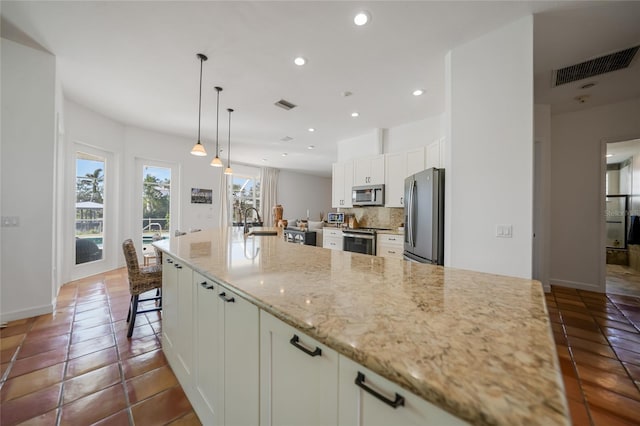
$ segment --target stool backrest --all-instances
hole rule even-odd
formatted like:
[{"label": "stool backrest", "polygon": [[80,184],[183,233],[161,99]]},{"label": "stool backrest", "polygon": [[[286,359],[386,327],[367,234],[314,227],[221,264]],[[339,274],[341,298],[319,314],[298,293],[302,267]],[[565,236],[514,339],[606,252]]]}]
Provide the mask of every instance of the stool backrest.
[{"label": "stool backrest", "polygon": [[124,256],[126,261],[127,267],[129,274],[137,275],[140,271],[138,259],[133,241],[130,239],[126,239],[122,244]]}]

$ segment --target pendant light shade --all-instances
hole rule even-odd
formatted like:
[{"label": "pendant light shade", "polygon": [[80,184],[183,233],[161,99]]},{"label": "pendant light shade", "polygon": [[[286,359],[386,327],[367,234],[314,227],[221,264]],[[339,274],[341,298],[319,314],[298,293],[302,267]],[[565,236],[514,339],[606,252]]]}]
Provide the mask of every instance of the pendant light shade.
[{"label": "pendant light shade", "polygon": [[230,132],[231,126],[231,114],[234,110],[230,108],[227,110],[229,114],[229,121],[228,130],[229,134],[228,135],[228,156],[227,167],[224,172],[225,175],[231,175],[233,174],[233,170],[230,166],[230,136],[231,130]]},{"label": "pendant light shade", "polygon": [[200,66],[200,76],[199,99],[198,124],[198,136],[197,143],[193,147],[190,154],[197,156],[207,156],[206,151],[200,140],[201,118],[201,104],[202,82],[202,74],[203,62],[209,59],[203,54],[199,53],[197,56],[201,63]]},{"label": "pendant light shade", "polygon": [[217,92],[217,96],[216,119],[216,154],[214,158],[211,162],[210,165],[214,167],[222,167],[223,164],[219,157],[219,143],[218,139],[219,119],[219,102],[220,92],[224,89],[216,86],[215,89]]}]

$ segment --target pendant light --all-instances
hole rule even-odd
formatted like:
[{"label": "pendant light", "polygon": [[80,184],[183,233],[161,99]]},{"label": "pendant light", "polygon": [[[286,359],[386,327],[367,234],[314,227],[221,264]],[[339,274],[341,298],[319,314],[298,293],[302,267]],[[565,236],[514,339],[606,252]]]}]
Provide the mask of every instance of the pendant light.
[{"label": "pendant light", "polygon": [[201,103],[202,81],[202,72],[203,62],[209,59],[204,54],[198,53],[197,56],[201,62],[200,67],[200,78],[199,101],[198,124],[198,136],[197,143],[193,147],[190,154],[197,156],[207,156],[206,151],[200,140],[201,120]]},{"label": "pendant light", "polygon": [[216,154],[214,158],[211,162],[210,165],[214,167],[222,167],[223,164],[219,157],[219,150],[218,135],[219,113],[219,100],[220,92],[224,89],[216,86],[215,89],[217,92],[217,97],[216,120]]},{"label": "pendant light", "polygon": [[228,156],[227,167],[224,172],[225,175],[231,175],[233,174],[233,170],[230,166],[230,138],[231,118],[231,114],[234,110],[230,108],[226,110],[229,112],[229,118],[228,133],[229,131],[228,140]]}]

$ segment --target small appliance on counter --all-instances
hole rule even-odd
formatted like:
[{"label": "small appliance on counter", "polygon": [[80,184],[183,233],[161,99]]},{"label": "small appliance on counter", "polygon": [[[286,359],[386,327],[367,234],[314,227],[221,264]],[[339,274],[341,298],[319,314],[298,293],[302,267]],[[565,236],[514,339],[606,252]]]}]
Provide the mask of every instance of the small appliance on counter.
[{"label": "small appliance on counter", "polygon": [[405,178],[405,199],[404,258],[412,261],[442,265],[444,264],[444,169],[431,168]]},{"label": "small appliance on counter", "polygon": [[344,222],[344,213],[342,212],[330,212],[328,213],[327,214],[327,223],[333,225],[337,227],[341,227]]}]

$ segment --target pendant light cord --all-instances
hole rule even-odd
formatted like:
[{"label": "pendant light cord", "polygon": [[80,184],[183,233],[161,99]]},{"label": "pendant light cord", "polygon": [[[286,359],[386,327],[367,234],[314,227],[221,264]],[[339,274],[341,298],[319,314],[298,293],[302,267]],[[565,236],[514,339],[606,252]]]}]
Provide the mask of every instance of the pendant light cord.
[{"label": "pendant light cord", "polygon": [[231,118],[231,114],[233,111],[233,109],[228,109],[229,114],[228,137],[228,162],[227,167],[230,168],[230,136]]},{"label": "pendant light cord", "polygon": [[216,158],[220,157],[219,156],[219,145],[218,138],[219,118],[219,99],[220,91],[223,89],[220,87],[214,87],[217,91],[217,99],[216,120]]},{"label": "pendant light cord", "polygon": [[200,143],[200,138],[201,132],[200,134],[201,128],[201,103],[202,83],[202,78],[203,62],[204,60],[201,56],[200,59],[201,64],[200,71],[200,78],[199,99],[199,103],[198,124],[198,143]]}]

